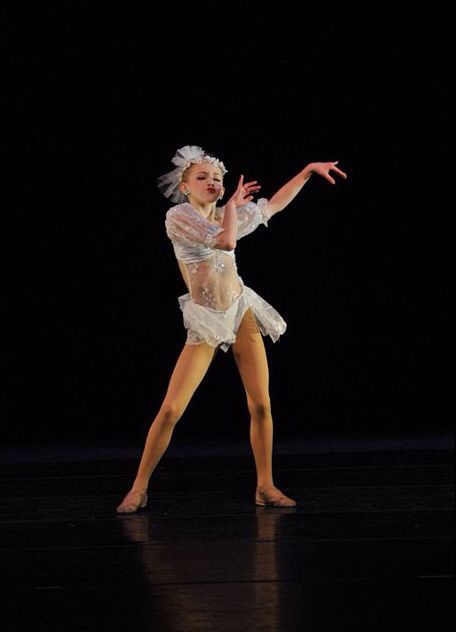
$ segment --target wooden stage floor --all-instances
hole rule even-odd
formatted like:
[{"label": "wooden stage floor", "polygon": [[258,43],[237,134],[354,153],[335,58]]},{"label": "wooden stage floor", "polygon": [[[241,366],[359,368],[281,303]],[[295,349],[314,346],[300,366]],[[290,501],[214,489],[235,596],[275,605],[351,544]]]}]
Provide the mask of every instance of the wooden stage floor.
[{"label": "wooden stage floor", "polygon": [[53,631],[255,632],[345,632],[448,631],[453,629],[454,449],[451,436],[383,438],[328,437],[276,440],[274,462],[276,485],[299,502],[295,509],[258,508],[253,502],[255,483],[253,461],[248,444],[229,439],[199,440],[174,440],[151,480],[148,509],[131,516],[118,516],[114,509],[131,483],[141,446],[79,444],[5,446],[0,461],[1,485],[1,628],[4,632]]}]

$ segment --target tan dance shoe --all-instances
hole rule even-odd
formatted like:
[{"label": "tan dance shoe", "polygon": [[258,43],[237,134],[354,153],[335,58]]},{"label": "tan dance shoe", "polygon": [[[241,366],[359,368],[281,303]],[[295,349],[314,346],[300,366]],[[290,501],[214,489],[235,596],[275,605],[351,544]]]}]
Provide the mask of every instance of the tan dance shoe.
[{"label": "tan dance shoe", "polygon": [[261,506],[267,506],[282,507],[286,508],[291,507],[295,507],[297,503],[292,499],[286,496],[278,489],[274,486],[267,488],[256,488],[255,501],[256,505]]},{"label": "tan dance shoe", "polygon": [[116,512],[122,514],[127,514],[134,513],[140,509],[143,509],[147,506],[148,498],[147,490],[135,490],[133,489],[127,493],[121,504],[117,507]]}]

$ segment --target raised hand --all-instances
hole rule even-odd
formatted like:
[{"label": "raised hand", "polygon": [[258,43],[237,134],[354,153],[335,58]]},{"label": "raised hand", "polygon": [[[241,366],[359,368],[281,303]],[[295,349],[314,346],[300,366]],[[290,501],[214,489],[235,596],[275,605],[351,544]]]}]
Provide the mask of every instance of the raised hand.
[{"label": "raised hand", "polygon": [[347,174],[340,169],[336,166],[339,161],[332,162],[318,162],[312,163],[307,166],[308,173],[314,173],[321,176],[327,180],[332,184],[336,183],[335,179],[331,176],[330,172],[332,171],[345,179],[347,178]]},{"label": "raised hand", "polygon": [[227,204],[233,204],[236,208],[243,206],[249,202],[253,199],[253,193],[257,192],[261,187],[261,186],[257,184],[257,181],[251,181],[247,183],[244,183],[244,176],[241,174],[237,188],[229,200]]}]

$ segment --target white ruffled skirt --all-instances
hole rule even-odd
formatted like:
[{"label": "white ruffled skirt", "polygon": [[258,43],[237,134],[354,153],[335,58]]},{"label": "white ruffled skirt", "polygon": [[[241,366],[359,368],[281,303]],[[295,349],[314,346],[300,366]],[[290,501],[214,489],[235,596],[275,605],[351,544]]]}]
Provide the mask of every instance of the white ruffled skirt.
[{"label": "white ruffled skirt", "polygon": [[269,335],[275,343],[286,330],[286,323],[277,311],[250,288],[243,286],[243,290],[240,296],[225,311],[219,311],[208,308],[194,302],[189,293],[178,297],[179,304],[183,314],[184,325],[187,330],[187,344],[200,344],[204,342],[214,347],[220,347],[226,352],[235,341],[238,330],[246,311],[250,308],[254,315],[260,330],[263,336]]}]

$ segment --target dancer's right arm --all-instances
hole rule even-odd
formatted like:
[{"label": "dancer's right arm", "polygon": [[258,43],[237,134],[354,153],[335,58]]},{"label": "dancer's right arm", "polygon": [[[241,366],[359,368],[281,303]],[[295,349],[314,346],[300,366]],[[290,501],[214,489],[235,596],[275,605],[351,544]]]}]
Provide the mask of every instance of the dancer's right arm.
[{"label": "dancer's right arm", "polygon": [[257,185],[257,181],[252,181],[248,183],[244,183],[244,176],[241,174],[236,190],[226,204],[222,224],[223,232],[217,237],[216,247],[225,250],[234,250],[236,246],[238,226],[237,208],[244,206],[250,202],[254,196],[250,194],[258,191],[261,187]]},{"label": "dancer's right arm", "polygon": [[243,184],[243,176],[241,176],[237,189],[226,204],[221,225],[210,222],[188,204],[180,204],[170,209],[167,213],[165,225],[168,237],[175,243],[189,246],[200,244],[213,248],[228,250],[233,250],[236,245],[238,226],[238,207],[247,205],[254,197],[250,194],[261,188],[254,182]]}]

